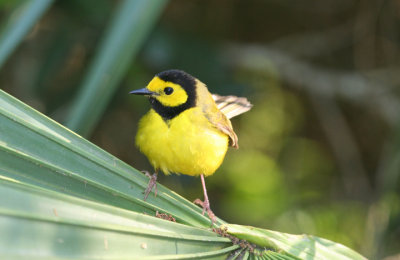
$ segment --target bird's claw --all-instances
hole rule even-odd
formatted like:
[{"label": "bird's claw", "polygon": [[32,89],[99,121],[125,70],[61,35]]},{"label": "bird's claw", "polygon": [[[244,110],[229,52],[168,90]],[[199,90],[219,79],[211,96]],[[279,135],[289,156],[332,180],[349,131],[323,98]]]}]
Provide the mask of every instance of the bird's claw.
[{"label": "bird's claw", "polygon": [[209,201],[207,200],[203,201],[199,199],[196,199],[193,203],[198,205],[202,207],[203,209],[202,214],[203,216],[206,211],[211,221],[211,226],[213,226],[214,225],[216,221],[216,217],[212,210],[211,210]]},{"label": "bird's claw", "polygon": [[154,188],[154,193],[156,198],[157,195],[157,191],[158,193],[157,186],[157,173],[151,174],[147,171],[142,171],[145,175],[145,176],[149,177],[149,181],[148,185],[146,189],[143,193],[145,194],[144,198],[144,202],[146,200],[148,196]]}]

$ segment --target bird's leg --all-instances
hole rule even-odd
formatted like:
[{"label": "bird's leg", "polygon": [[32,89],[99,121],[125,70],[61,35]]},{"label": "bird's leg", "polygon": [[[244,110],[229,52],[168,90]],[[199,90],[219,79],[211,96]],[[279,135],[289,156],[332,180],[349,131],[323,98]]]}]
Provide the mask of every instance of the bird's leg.
[{"label": "bird's leg", "polygon": [[146,189],[143,193],[145,194],[144,198],[144,202],[146,200],[148,196],[151,192],[154,186],[154,192],[156,197],[157,195],[157,176],[158,172],[157,169],[155,173],[151,175],[150,173],[146,171],[142,171],[148,178],[149,176],[149,181],[148,185]]},{"label": "bird's leg", "polygon": [[204,201],[199,200],[201,199],[196,199],[194,202],[195,204],[200,205],[203,209],[202,213],[204,216],[204,214],[206,210],[209,217],[211,220],[211,225],[214,225],[215,221],[216,223],[216,218],[210,207],[210,205],[207,193],[204,177],[204,174],[202,174],[200,175],[203,189],[204,195]]}]

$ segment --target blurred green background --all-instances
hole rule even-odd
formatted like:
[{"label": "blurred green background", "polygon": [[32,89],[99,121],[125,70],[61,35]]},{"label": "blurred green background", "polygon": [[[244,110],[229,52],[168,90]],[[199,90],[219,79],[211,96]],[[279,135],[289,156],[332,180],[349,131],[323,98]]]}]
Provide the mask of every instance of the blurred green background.
[{"label": "blurred green background", "polygon": [[[16,1],[0,0],[0,85],[2,89],[84,136],[102,148],[138,169],[152,170],[146,158],[135,148],[134,141],[138,120],[149,108],[148,100],[128,95],[129,90],[144,87],[156,73],[168,69],[182,69],[203,81],[214,94],[246,96],[255,105],[251,111],[232,120],[241,145],[239,150],[230,149],[222,166],[212,177],[206,179],[212,209],[221,218],[231,223],[246,224],[291,233],[309,233],[342,243],[373,259],[400,259],[400,88],[400,5],[398,1],[356,0],[293,1],[283,0],[212,1],[208,0],[178,1],[124,1],[86,0],[52,1],[48,0]],[[200,178],[161,175],[158,181],[190,200],[202,197]],[[20,43],[12,37],[30,16],[29,10],[40,9],[33,27],[27,27]]]}]

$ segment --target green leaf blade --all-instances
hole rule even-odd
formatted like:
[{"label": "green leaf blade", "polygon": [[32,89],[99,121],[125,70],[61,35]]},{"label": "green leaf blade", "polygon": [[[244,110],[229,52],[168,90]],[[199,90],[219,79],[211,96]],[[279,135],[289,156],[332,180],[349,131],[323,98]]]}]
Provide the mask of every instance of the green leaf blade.
[{"label": "green leaf blade", "polygon": [[[231,243],[228,239],[218,237],[212,232],[202,229],[191,227],[106,205],[80,199],[59,193],[46,190],[41,190],[36,187],[0,179],[0,196],[9,198],[0,200],[0,229],[3,233],[0,237],[0,252],[4,255],[19,255],[37,257],[43,252],[51,256],[83,258],[96,258],[100,256],[128,258],[132,256],[167,255],[193,255],[205,252],[210,256],[225,254],[233,249]],[[14,236],[19,239],[9,239]],[[51,244],[51,250],[47,247]]]}]

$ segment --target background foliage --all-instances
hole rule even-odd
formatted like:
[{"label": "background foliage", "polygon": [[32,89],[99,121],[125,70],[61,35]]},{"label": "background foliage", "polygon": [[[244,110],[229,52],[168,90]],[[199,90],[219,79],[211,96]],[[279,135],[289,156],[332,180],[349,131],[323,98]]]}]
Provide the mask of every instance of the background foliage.
[{"label": "background foliage", "polygon": [[[118,42],[108,42],[109,50],[104,47],[112,27],[118,23],[116,16],[125,2],[100,0],[80,1],[52,1],[35,11],[40,19],[14,51],[0,56],[0,85],[2,89],[56,120],[79,130],[72,121],[86,84],[90,86],[90,73],[101,67],[100,56],[113,49],[124,51],[128,60],[116,60],[115,67],[125,63],[127,68],[119,67],[106,68],[114,82],[87,94],[98,96],[93,105],[98,112],[92,126],[81,132],[98,145],[138,169],[150,169],[149,164],[133,145],[138,120],[149,108],[147,100],[127,95],[130,90],[143,87],[157,72],[172,68],[183,69],[204,81],[212,92],[247,96],[254,104],[254,110],[232,121],[239,137],[240,151],[230,151],[223,165],[214,176],[207,179],[213,210],[219,217],[231,223],[246,224],[292,233],[309,233],[342,243],[373,259],[399,255],[400,250],[399,143],[400,139],[399,118],[400,112],[399,87],[399,23],[400,7],[397,1],[352,1],[346,0],[302,1],[179,1],[161,2],[152,10],[153,26],[148,27],[149,35],[134,34],[127,40],[133,44],[121,47]],[[182,176],[160,176],[160,182],[191,200],[202,195],[199,179]],[[25,1],[1,1],[0,6],[0,20],[3,36],[24,9],[19,8]],[[146,21],[130,19],[132,25]],[[35,13],[21,16],[34,19]],[[10,38],[0,39],[1,47]]]}]

